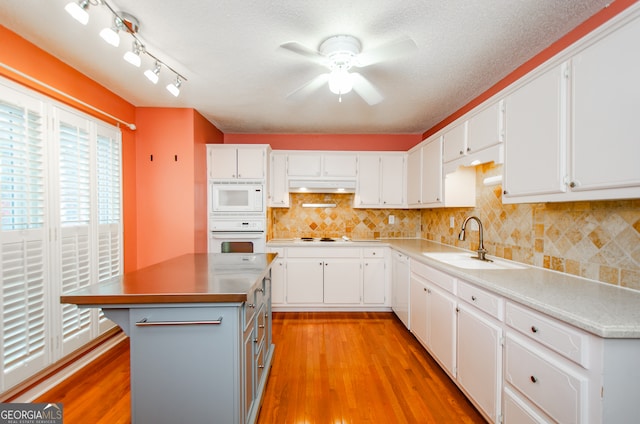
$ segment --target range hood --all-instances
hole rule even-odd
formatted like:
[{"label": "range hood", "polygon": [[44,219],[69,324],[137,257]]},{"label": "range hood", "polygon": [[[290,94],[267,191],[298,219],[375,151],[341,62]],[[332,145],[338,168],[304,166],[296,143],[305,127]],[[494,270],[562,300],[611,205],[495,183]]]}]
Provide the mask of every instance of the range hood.
[{"label": "range hood", "polygon": [[289,192],[293,192],[302,193],[306,192],[311,193],[355,193],[356,183],[354,180],[331,180],[311,179],[307,180],[301,179],[291,179],[289,182]]}]

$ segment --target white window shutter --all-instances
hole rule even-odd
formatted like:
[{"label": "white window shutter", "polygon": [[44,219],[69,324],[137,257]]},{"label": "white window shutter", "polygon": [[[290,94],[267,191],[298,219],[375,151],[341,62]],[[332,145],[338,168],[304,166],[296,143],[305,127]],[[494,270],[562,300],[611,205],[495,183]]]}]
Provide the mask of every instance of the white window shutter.
[{"label": "white window shutter", "polygon": [[14,385],[48,365],[50,358],[47,342],[50,330],[46,323],[46,317],[50,315],[49,293],[46,284],[48,280],[48,251],[46,241],[46,197],[45,182],[46,168],[44,102],[0,84],[0,272],[2,286],[0,308],[0,332],[2,336],[0,347],[2,376],[0,386],[3,390]]},{"label": "white window shutter", "polygon": [[[60,238],[58,246],[59,252],[58,260],[61,293],[65,293],[92,284],[92,271],[91,250],[92,246],[91,227],[91,158],[90,123],[87,119],[56,108],[55,136],[58,143],[58,186]],[[65,304],[62,308],[62,355],[66,355],[91,340],[91,309],[79,308],[75,305]]]}]

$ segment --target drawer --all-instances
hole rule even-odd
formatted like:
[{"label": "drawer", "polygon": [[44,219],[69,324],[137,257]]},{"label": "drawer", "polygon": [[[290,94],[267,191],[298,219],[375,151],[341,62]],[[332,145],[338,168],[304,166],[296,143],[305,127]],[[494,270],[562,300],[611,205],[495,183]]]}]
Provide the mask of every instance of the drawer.
[{"label": "drawer", "polygon": [[565,357],[587,368],[589,364],[588,343],[589,336],[567,325],[557,321],[551,318],[545,317],[538,313],[516,305],[507,301],[506,310],[506,323],[523,334]]},{"label": "drawer", "polygon": [[363,255],[363,257],[368,258],[383,258],[384,256],[385,249],[376,247],[374,248],[364,248],[362,249]]},{"label": "drawer", "polygon": [[328,247],[311,247],[289,248],[287,251],[287,258],[316,258],[320,259],[327,258],[360,258],[361,252],[359,248],[335,247],[326,246]]},{"label": "drawer", "polygon": [[255,304],[258,309],[264,304],[265,294],[265,280],[263,279],[261,283],[258,284],[255,290]]},{"label": "drawer", "polygon": [[503,422],[509,424],[550,424],[553,422],[548,419],[543,417],[522,399],[513,391],[508,387],[504,387],[503,408]]},{"label": "drawer", "polygon": [[581,423],[586,421],[586,415],[583,410],[586,406],[586,399],[588,382],[586,378],[572,371],[568,367],[563,365],[560,359],[540,353],[525,342],[521,342],[508,334],[505,346],[506,351],[505,380],[554,420],[561,423]]},{"label": "drawer", "polygon": [[263,347],[256,352],[256,359],[255,357],[256,365],[256,378],[255,383],[257,387],[261,382],[265,368],[265,353],[266,349],[264,345]]},{"label": "drawer", "polygon": [[503,318],[503,299],[500,297],[462,281],[458,281],[458,297],[461,299],[466,301],[486,313],[500,320]]},{"label": "drawer", "polygon": [[256,312],[255,291],[252,291],[248,296],[247,301],[242,305],[243,313],[243,327],[245,331],[250,325],[253,325],[253,321],[252,321],[254,317]]},{"label": "drawer", "polygon": [[416,261],[411,261],[411,272],[431,282],[452,294],[455,294],[455,278],[447,274]]},{"label": "drawer", "polygon": [[265,312],[265,308],[264,307],[259,310],[257,318],[257,325],[258,323],[257,332],[257,345],[260,346],[264,344],[264,342],[266,331],[266,322],[267,316]]}]

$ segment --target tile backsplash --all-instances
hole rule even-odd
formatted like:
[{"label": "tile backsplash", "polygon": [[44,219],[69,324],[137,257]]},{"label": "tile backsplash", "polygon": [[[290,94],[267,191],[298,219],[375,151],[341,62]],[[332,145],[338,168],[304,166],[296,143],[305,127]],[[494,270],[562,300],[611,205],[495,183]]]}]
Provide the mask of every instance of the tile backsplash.
[{"label": "tile backsplash", "polygon": [[[491,255],[601,281],[640,290],[640,199],[631,200],[503,205],[501,200],[502,186],[483,186],[483,178],[501,174],[503,167],[490,164],[476,167],[476,208],[445,208],[416,210],[394,209],[353,209],[353,194],[291,194],[290,208],[273,208],[268,211],[269,238],[322,237],[340,237],[344,235],[356,239],[419,237],[472,250],[477,249],[478,235],[474,225],[468,228],[466,241],[459,241],[457,237],[464,219],[473,214],[483,221],[485,247]],[[304,208],[301,203],[335,203],[334,208]],[[389,224],[389,216],[394,216],[395,224]],[[451,228],[451,217],[455,223]]]},{"label": "tile backsplash", "polygon": [[[290,208],[272,208],[268,217],[271,231],[268,238],[323,237],[340,237],[345,236],[355,239],[393,238],[404,237],[412,238],[420,236],[420,212],[416,210],[392,209],[359,209],[353,208],[354,194],[290,193]],[[335,204],[335,207],[314,208],[302,207],[302,203],[310,203]],[[389,216],[394,216],[394,224],[389,224]]]},{"label": "tile backsplash", "polygon": [[[477,230],[467,232],[466,241],[459,241],[457,237],[463,221],[468,215],[476,215],[482,220],[484,229],[484,244],[490,255],[496,256],[630,288],[640,290],[640,199],[613,201],[604,201],[502,205],[502,186],[483,186],[484,178],[501,174],[503,167],[491,164],[478,166],[476,170],[476,208],[448,208],[423,210],[421,216],[422,238],[469,249],[477,249],[478,237]],[[451,216],[454,221],[454,228],[450,227]]]}]

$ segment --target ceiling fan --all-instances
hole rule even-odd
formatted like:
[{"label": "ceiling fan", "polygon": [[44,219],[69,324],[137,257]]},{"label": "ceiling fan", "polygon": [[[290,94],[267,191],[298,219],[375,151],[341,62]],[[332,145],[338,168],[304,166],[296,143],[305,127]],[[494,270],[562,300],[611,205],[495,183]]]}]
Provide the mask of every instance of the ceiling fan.
[{"label": "ceiling fan", "polygon": [[382,95],[371,82],[358,72],[349,72],[353,68],[361,68],[398,57],[417,49],[415,42],[407,37],[385,44],[377,48],[362,52],[362,45],[356,37],[349,35],[334,35],[324,40],[316,51],[294,41],[281,44],[280,48],[296,53],[328,68],[329,72],[321,74],[290,93],[287,98],[297,98],[309,95],[327,83],[331,92],[337,94],[340,102],[343,94],[348,94],[352,89],[370,105],[379,104],[383,99]]}]

